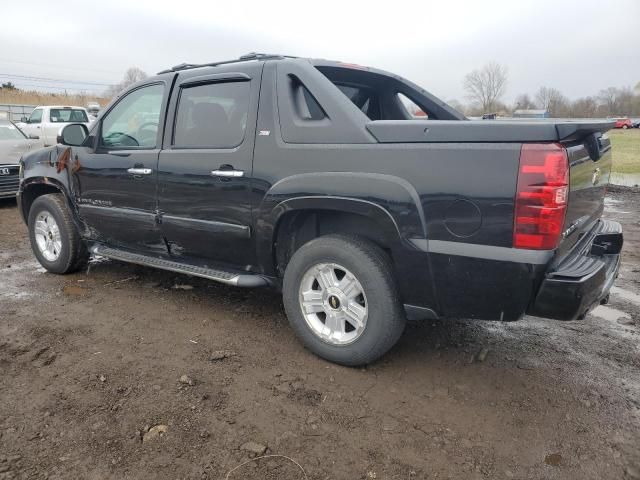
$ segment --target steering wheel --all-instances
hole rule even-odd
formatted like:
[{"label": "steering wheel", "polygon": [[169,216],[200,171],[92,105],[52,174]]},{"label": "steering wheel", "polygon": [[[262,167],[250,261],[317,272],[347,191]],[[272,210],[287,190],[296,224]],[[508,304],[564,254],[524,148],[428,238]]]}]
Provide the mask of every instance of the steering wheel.
[{"label": "steering wheel", "polygon": [[[140,146],[138,141],[133,137],[125,133],[116,131],[108,134],[105,138],[105,140],[109,140],[109,144],[113,146]],[[115,140],[112,144],[112,140]]]},{"label": "steering wheel", "polygon": [[[157,122],[145,122],[137,129],[136,135],[142,142],[144,144],[146,143],[145,140],[150,137],[151,133],[153,135],[154,141],[157,134],[159,123]],[[153,131],[148,127],[156,127]],[[145,129],[148,131],[145,133]]]}]

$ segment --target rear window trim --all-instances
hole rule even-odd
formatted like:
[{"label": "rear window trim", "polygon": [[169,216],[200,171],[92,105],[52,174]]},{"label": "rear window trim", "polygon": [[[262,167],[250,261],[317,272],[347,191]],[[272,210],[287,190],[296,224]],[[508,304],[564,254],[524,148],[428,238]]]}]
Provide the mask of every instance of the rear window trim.
[{"label": "rear window trim", "polygon": [[179,83],[178,87],[182,90],[182,88],[188,88],[201,85],[219,83],[242,82],[249,82],[253,79],[245,73],[241,72],[225,72],[225,73],[202,75],[186,78]]}]

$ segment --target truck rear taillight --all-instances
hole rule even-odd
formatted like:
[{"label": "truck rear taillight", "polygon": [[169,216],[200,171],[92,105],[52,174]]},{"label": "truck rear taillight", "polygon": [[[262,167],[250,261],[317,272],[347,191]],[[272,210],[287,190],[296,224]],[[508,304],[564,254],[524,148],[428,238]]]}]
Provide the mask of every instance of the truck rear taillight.
[{"label": "truck rear taillight", "polygon": [[566,151],[560,144],[524,144],[521,149],[520,162],[516,194],[513,242],[515,248],[530,249],[553,249],[557,247],[561,236],[567,206],[569,183],[569,169]]}]

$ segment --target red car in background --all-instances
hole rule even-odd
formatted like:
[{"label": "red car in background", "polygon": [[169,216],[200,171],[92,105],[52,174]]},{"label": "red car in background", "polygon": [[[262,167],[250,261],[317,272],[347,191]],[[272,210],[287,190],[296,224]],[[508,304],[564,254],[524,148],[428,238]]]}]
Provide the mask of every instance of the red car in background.
[{"label": "red car in background", "polygon": [[623,129],[631,128],[633,127],[633,123],[632,122],[629,118],[624,117],[622,118],[614,118],[611,120],[615,120],[615,126],[614,128],[618,129],[622,128]]}]

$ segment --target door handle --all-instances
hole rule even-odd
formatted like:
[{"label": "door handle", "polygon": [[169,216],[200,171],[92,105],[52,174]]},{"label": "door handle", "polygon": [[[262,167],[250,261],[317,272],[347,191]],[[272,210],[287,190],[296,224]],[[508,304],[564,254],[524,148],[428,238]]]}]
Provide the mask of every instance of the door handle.
[{"label": "door handle", "polygon": [[152,173],[152,169],[146,168],[128,168],[127,172],[134,175],[148,175]]},{"label": "door handle", "polygon": [[211,171],[211,175],[213,176],[229,178],[236,178],[243,177],[244,175],[244,171],[240,170],[230,169],[226,169],[222,170],[218,169],[219,170],[215,170]]}]

